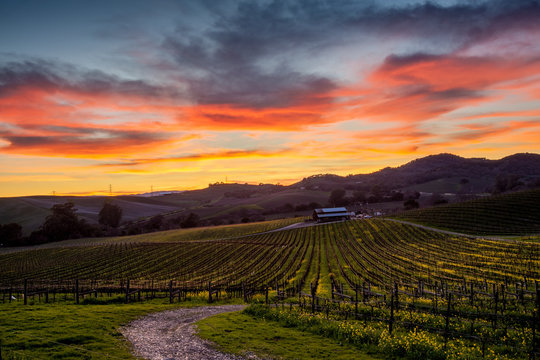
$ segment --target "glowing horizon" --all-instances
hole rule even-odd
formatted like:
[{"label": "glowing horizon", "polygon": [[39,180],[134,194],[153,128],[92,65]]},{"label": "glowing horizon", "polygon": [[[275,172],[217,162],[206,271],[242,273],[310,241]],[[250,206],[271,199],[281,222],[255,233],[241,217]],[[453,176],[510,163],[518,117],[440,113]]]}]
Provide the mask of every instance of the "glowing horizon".
[{"label": "glowing horizon", "polygon": [[152,184],[157,191],[198,189],[219,181],[290,184],[310,175],[325,173],[348,174],[367,173],[436,153],[497,159],[520,152],[540,153],[540,22],[539,1],[445,1],[373,2],[366,5],[356,1],[303,3],[260,1],[224,1],[210,5],[197,1],[176,2],[164,0],[152,4],[142,1],[45,3],[37,1],[0,3],[0,13],[6,14],[0,26],[0,197],[10,196],[64,194],[108,194],[109,183],[120,193],[148,193]]}]

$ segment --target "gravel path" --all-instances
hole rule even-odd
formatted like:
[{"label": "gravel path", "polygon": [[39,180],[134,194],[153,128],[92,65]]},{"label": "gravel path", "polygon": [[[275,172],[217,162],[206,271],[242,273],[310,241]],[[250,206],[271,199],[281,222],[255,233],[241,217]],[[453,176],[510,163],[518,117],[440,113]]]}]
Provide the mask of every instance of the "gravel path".
[{"label": "gravel path", "polygon": [[220,313],[244,310],[245,305],[224,305],[222,306],[209,306],[190,308],[184,308],[151,314],[132,322],[119,331],[130,341],[133,346],[132,352],[137,356],[152,360],[177,360],[181,359],[198,360],[208,359],[223,360],[236,360],[242,358],[216,351],[210,342],[199,338],[195,335],[196,329],[194,323],[202,319]]}]

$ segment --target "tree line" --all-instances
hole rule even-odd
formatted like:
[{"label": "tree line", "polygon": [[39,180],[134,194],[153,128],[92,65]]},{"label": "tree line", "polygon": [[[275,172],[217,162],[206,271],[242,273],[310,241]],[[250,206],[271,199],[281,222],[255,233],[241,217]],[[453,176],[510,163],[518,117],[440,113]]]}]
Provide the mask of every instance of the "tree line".
[{"label": "tree line", "polygon": [[[23,236],[22,226],[16,223],[0,224],[0,247],[35,245],[51,242],[88,237],[131,235],[161,230],[165,223],[163,215],[157,215],[151,218],[134,223],[121,224],[123,212],[120,206],[108,202],[104,203],[98,215],[98,224],[92,224],[83,219],[79,218],[76,207],[71,201],[63,204],[56,204],[51,207],[51,214],[47,216],[43,224],[28,236]],[[195,227],[199,225],[200,221],[198,216],[192,213],[185,218],[178,218],[172,226],[176,228],[180,227],[184,228]]]}]

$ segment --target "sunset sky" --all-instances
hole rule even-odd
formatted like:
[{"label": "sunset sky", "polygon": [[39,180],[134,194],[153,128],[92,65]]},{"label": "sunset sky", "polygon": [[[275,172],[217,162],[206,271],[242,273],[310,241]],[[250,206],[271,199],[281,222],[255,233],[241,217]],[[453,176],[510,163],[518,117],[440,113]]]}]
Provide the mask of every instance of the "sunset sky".
[{"label": "sunset sky", "polygon": [[156,191],[202,188],[216,181],[290,184],[312,174],[333,173],[342,175],[371,172],[386,166],[395,166],[426,155],[447,152],[466,157],[500,158],[518,152],[540,152],[540,1],[236,1],[110,1],[50,1],[0,0],[0,196],[109,193],[109,184],[115,194]]}]

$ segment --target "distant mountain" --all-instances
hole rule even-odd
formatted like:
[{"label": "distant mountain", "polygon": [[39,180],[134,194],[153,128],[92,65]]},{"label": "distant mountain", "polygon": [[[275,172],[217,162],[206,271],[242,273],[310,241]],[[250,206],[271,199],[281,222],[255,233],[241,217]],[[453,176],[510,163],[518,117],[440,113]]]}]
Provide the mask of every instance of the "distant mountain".
[{"label": "distant mountain", "polygon": [[[499,160],[491,160],[480,158],[465,158],[445,153],[417,159],[396,168],[388,167],[370,174],[360,174],[343,177],[335,175],[319,175],[306,178],[291,186],[295,187],[332,189],[339,186],[352,189],[357,188],[367,190],[373,186],[377,186],[387,189],[401,190],[410,187],[421,188],[420,184],[430,184],[426,187],[433,187],[433,182],[440,182],[441,192],[454,192],[457,184],[467,185],[461,187],[466,193],[491,192],[497,188],[497,178],[501,181],[511,178],[517,187],[523,187],[532,186],[540,180],[540,155],[527,153],[512,155]],[[445,184],[448,184],[448,189],[444,189]]]},{"label": "distant mountain", "polygon": [[[381,201],[392,200],[392,191],[400,191],[404,193],[430,193],[475,194],[487,192],[498,193],[536,187],[540,187],[540,154],[514,154],[500,160],[491,160],[476,158],[464,158],[450,154],[431,155],[394,168],[388,167],[373,173],[344,176],[329,174],[312,175],[290,186],[263,184],[258,185],[217,183],[203,189],[183,192],[167,191],[128,196],[102,197],[35,196],[12,198],[0,198],[0,225],[14,222],[22,225],[25,235],[36,229],[42,224],[53,205],[70,201],[74,203],[80,217],[91,223],[97,223],[98,214],[104,202],[111,201],[123,209],[123,221],[140,222],[162,213],[167,220],[175,221],[193,212],[199,216],[202,222],[213,224],[257,220],[282,216],[308,215],[313,206],[327,206],[330,192],[335,189],[347,189],[349,198],[355,190],[363,192],[368,196],[374,193],[375,189],[379,192]],[[402,207],[402,203],[396,201],[393,207]],[[423,205],[430,205],[425,200]]]}]

